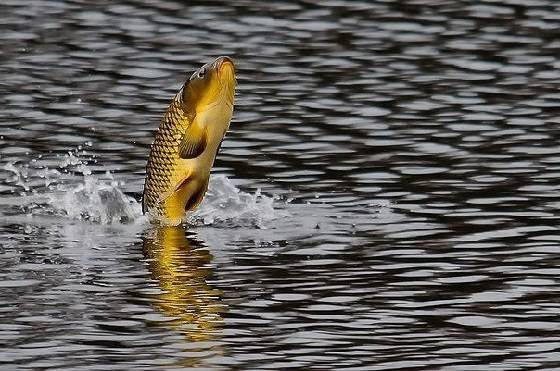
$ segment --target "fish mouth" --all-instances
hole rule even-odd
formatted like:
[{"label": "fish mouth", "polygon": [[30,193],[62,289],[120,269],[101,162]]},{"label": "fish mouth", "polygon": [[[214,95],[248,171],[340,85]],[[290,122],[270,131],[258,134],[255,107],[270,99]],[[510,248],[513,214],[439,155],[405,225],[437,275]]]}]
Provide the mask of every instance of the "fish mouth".
[{"label": "fish mouth", "polygon": [[230,57],[226,56],[222,56],[218,58],[215,60],[214,65],[220,75],[224,75],[225,74],[235,76],[235,66],[233,61]]},{"label": "fish mouth", "polygon": [[221,88],[221,94],[225,99],[226,103],[231,106],[233,103],[233,97],[236,84],[235,64],[231,58],[226,56],[222,56],[217,58],[213,65],[217,72],[218,78]]}]

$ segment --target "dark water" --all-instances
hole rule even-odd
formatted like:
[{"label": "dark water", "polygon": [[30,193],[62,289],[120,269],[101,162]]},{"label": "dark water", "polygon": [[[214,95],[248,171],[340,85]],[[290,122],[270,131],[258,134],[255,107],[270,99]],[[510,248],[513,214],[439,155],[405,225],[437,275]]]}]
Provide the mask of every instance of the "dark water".
[{"label": "dark water", "polygon": [[[559,278],[560,134],[560,4],[554,0],[454,1],[351,1],[237,2],[121,1],[2,1],[0,14],[0,366],[5,370],[292,369],[380,370],[393,369],[491,370],[554,369],[560,366]],[[156,228],[142,223],[135,198],[140,198],[149,143],[163,111],[187,73],[218,55],[231,55],[238,63],[238,91],[234,121],[215,166],[213,201],[205,205],[194,228]]]}]

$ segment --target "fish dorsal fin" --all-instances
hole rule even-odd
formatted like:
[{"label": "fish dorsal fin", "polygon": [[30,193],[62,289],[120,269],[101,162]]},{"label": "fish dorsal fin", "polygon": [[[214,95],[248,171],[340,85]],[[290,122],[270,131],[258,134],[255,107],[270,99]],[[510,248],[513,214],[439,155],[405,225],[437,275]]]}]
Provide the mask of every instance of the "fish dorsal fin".
[{"label": "fish dorsal fin", "polygon": [[178,148],[179,152],[179,156],[184,159],[190,159],[195,158],[201,155],[205,149],[207,144],[207,136],[206,129],[200,126],[195,119],[186,130],[182,137],[181,141]]}]

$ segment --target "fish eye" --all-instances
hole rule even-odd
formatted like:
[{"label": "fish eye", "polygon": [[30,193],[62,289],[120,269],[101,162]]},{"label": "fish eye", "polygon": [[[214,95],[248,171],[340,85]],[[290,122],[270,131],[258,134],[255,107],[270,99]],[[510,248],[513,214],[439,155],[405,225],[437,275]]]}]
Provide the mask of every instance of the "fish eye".
[{"label": "fish eye", "polygon": [[206,73],[206,70],[203,66],[202,68],[200,68],[197,74],[198,79],[199,78],[203,78],[204,77]]}]

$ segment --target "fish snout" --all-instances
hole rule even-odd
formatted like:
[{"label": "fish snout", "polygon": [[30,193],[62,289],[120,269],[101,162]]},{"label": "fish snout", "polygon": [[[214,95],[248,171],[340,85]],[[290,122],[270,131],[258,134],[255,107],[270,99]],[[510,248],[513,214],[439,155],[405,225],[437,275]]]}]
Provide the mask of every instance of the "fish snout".
[{"label": "fish snout", "polygon": [[228,74],[235,75],[235,66],[233,61],[230,57],[226,56],[222,56],[217,58],[213,64],[214,68],[215,67],[219,74],[224,74],[224,73]]}]

